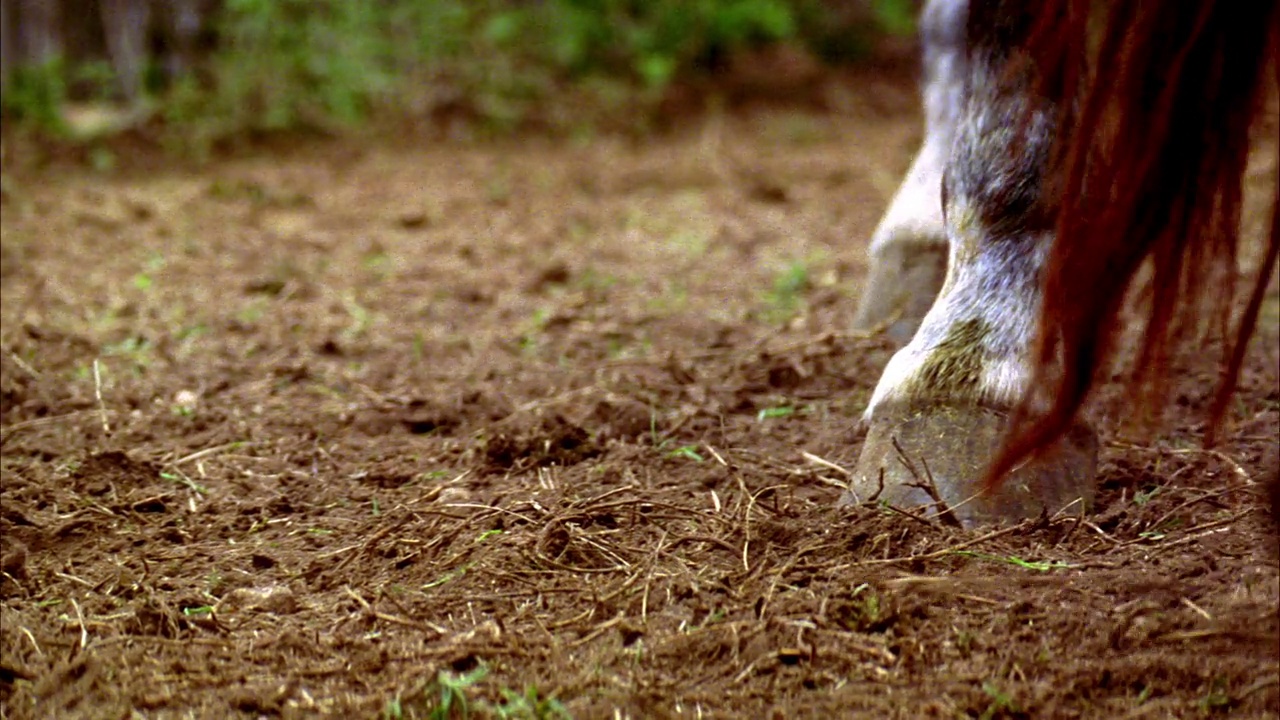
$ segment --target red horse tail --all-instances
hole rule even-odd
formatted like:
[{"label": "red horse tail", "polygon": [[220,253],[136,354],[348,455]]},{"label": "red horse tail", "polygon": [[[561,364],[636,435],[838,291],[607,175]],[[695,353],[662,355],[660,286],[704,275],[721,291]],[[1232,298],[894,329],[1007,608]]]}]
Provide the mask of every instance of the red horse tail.
[{"label": "red horse tail", "polygon": [[[1120,0],[1111,5],[1103,27],[1090,26],[1090,0],[1045,0],[1029,50],[1041,71],[1041,91],[1066,100],[1054,175],[1061,197],[1056,236],[1045,271],[1039,342],[1031,358],[1036,375],[1031,386],[1051,390],[1049,410],[1037,414],[1024,402],[1024,422],[1015,427],[988,475],[993,485],[1011,468],[1063,435],[1114,355],[1122,302],[1143,262],[1149,259],[1153,269],[1144,336],[1128,381],[1138,400],[1154,401],[1166,392],[1166,370],[1172,348],[1197,326],[1197,315],[1209,309],[1227,330],[1234,296],[1244,178],[1253,122],[1261,113],[1268,85],[1280,82],[1280,3],[1270,0],[1183,2]],[[1264,261],[1238,325],[1225,346],[1220,384],[1210,412],[1208,443],[1226,410],[1280,250],[1280,191],[1278,187]],[[1081,72],[1080,60],[1091,46],[1091,73]]]}]

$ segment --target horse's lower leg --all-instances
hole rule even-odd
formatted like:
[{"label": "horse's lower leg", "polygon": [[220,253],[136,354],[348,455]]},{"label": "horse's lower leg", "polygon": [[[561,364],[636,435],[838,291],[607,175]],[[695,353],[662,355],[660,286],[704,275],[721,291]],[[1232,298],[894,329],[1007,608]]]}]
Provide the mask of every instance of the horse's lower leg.
[{"label": "horse's lower leg", "polygon": [[997,494],[976,497],[987,466],[1002,441],[1011,408],[1023,399],[1029,384],[1028,352],[1035,336],[1040,299],[1040,272],[1051,243],[1056,205],[1044,181],[1059,115],[1056,102],[1032,93],[1032,70],[1016,52],[1032,22],[1025,4],[1014,0],[974,1],[969,12],[965,102],[959,116],[943,189],[945,227],[950,262],[942,289],[911,341],[893,357],[880,380],[867,411],[869,430],[850,495],[863,502],[875,496],[894,505],[935,505],[967,524],[1054,512],[1073,504],[1080,510],[1091,498],[1096,442],[1092,431],[1082,427],[1041,457],[1018,468]]},{"label": "horse's lower leg", "polygon": [[966,0],[930,0],[921,16],[920,31],[924,60],[923,96],[926,119],[924,143],[871,239],[869,278],[854,319],[854,328],[869,329],[888,323],[889,333],[901,342],[908,341],[942,286],[947,260],[947,245],[940,198],[943,171],[952,143],[963,96],[965,64],[965,36]]}]

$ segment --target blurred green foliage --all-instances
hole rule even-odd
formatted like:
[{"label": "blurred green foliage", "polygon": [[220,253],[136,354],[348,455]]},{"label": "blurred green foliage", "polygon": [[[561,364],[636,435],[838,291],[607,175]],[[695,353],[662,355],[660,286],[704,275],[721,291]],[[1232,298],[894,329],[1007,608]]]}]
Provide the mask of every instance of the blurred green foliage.
[{"label": "blurred green foliage", "polygon": [[67,96],[67,88],[65,64],[59,59],[53,59],[46,62],[19,67],[15,69],[3,96],[3,109],[6,115],[12,114],[52,133],[61,134],[65,130],[61,110]]},{"label": "blurred green foliage", "polygon": [[[184,143],[200,145],[237,132],[349,127],[379,112],[411,114],[450,104],[465,106],[474,118],[499,130],[520,124],[543,101],[570,87],[587,94],[600,105],[654,102],[671,83],[715,70],[736,51],[780,42],[803,46],[820,59],[843,60],[859,55],[870,36],[913,32],[916,3],[911,0],[860,0],[866,10],[853,27],[833,21],[839,0],[381,0],[225,0],[213,24],[218,43],[196,74],[177,80],[153,98],[165,123]],[[58,108],[67,96],[67,70],[62,62],[20,71],[3,100],[4,113],[51,130],[58,128]]]}]

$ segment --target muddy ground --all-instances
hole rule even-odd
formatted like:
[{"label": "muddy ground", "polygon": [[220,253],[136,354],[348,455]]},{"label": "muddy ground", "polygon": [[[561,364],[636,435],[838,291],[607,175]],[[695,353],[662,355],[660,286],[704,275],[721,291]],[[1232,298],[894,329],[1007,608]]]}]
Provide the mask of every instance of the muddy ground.
[{"label": "muddy ground", "polygon": [[1213,387],[1212,363],[1188,363],[1165,426],[1153,435],[1134,432],[1132,411],[1109,385],[1096,411],[1105,437],[1099,504],[1085,522],[1064,518],[963,532],[880,507],[833,507],[862,442],[856,421],[891,350],[888,340],[850,333],[867,238],[921,135],[911,84],[896,81],[847,87],[838,109],[818,114],[779,109],[705,116],[666,136],[474,143],[402,141],[325,145],[216,161],[196,170],[152,165],[112,172],[26,166],[6,172],[3,198],[2,405],[0,716],[11,718],[417,717],[480,716],[605,718],[680,717],[1275,717],[1280,708],[1277,548],[1261,488],[1280,429],[1278,300],[1272,289],[1222,445],[1205,452],[1196,439]]}]

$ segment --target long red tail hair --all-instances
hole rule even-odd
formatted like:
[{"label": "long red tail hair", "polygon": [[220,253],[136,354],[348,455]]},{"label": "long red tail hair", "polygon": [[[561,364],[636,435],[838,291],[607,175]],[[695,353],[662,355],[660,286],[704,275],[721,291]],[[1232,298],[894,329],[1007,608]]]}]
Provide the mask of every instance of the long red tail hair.
[{"label": "long red tail hair", "polygon": [[[1233,304],[1245,172],[1253,123],[1261,113],[1268,85],[1280,83],[1280,3],[1270,0],[1183,2],[1115,0],[1100,27],[1090,13],[1093,0],[1045,0],[1028,49],[1042,81],[1038,90],[1060,98],[1064,117],[1053,174],[1060,201],[1056,238],[1045,270],[1039,340],[1031,358],[1036,370],[1033,387],[1049,388],[1052,400],[1046,412],[1032,413],[1028,402],[990,471],[988,485],[995,485],[1011,468],[1064,434],[1115,354],[1123,301],[1145,260],[1152,268],[1145,332],[1129,377],[1131,390],[1147,403],[1163,399],[1170,352],[1206,310],[1228,323]],[[1210,411],[1207,442],[1211,442],[1233,392],[1280,249],[1280,191],[1278,187],[1263,262],[1235,330],[1227,333],[1219,387]]]}]

